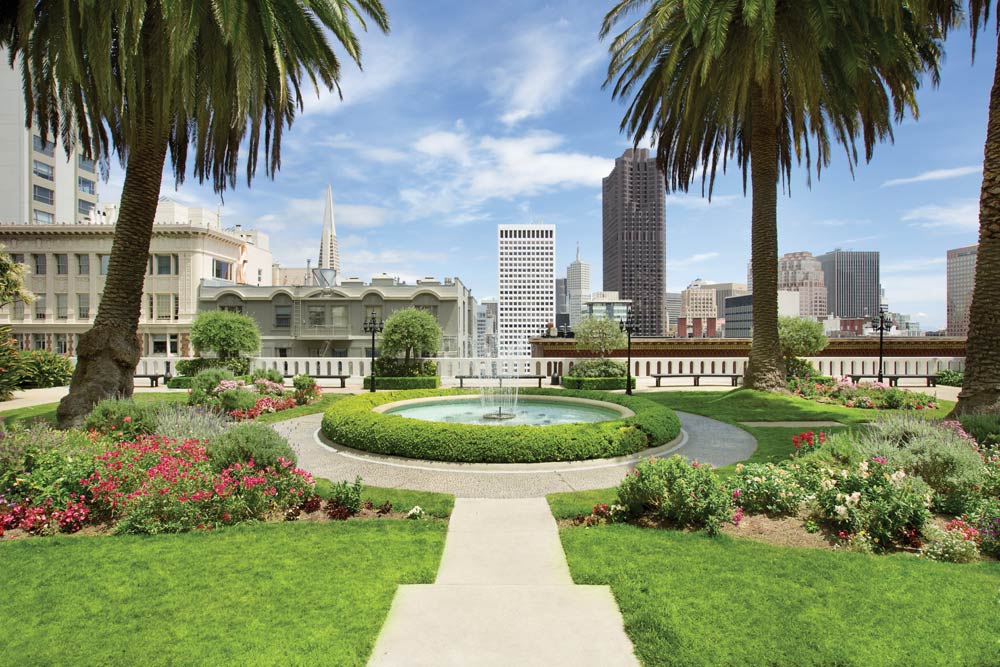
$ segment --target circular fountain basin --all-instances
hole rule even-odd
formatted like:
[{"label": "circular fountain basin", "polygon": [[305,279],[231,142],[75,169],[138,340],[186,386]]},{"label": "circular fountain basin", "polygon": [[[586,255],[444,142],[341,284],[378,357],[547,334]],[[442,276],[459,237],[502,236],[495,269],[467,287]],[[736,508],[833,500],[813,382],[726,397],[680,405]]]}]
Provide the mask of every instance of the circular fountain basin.
[{"label": "circular fountain basin", "polygon": [[542,426],[609,421],[634,416],[634,412],[623,406],[595,400],[562,397],[521,395],[512,416],[505,412],[499,420],[495,412],[486,413],[478,396],[434,397],[400,401],[376,407],[374,411],[423,421],[501,426]]}]

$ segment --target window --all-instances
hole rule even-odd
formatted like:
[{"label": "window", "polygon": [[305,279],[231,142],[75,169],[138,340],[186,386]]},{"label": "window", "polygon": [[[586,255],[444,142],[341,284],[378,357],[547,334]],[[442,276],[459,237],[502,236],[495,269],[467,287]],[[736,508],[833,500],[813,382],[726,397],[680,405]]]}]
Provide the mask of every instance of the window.
[{"label": "window", "polygon": [[292,305],[276,305],[274,310],[275,316],[275,328],[289,328],[291,324],[291,317]]},{"label": "window", "polygon": [[33,199],[38,202],[49,205],[54,205],[54,190],[37,185],[33,185]]},{"label": "window", "polygon": [[83,192],[92,195],[96,195],[96,188],[95,183],[93,180],[82,177],[78,177],[78,189]]},{"label": "window", "polygon": [[31,339],[31,349],[38,350],[42,350],[46,349],[45,342],[45,334],[32,334]]},{"label": "window", "polygon": [[174,273],[172,269],[172,255],[154,255],[155,262],[156,274],[159,275],[170,275]]},{"label": "window", "polygon": [[37,275],[45,275],[47,268],[46,259],[47,259],[45,254],[33,254],[34,274]]},{"label": "window", "polygon": [[82,156],[78,156],[78,165],[81,170],[92,172],[95,172],[96,168],[95,161],[86,159]]},{"label": "window", "polygon": [[15,300],[13,303],[13,319],[18,320],[24,320],[24,302],[20,300]]},{"label": "window", "polygon": [[311,326],[325,326],[325,320],[326,310],[324,306],[318,305],[310,305],[308,308],[308,324]]},{"label": "window", "polygon": [[54,336],[55,344],[55,352],[59,354],[67,354],[68,350],[67,339],[67,334],[57,334]]},{"label": "window", "polygon": [[232,263],[223,261],[217,259],[213,259],[213,270],[212,274],[214,278],[226,280],[230,280]]},{"label": "window", "polygon": [[48,143],[44,143],[39,135],[33,135],[33,146],[34,150],[42,154],[50,157],[54,156],[54,150],[55,146],[53,142]]},{"label": "window", "polygon": [[90,271],[89,256],[88,254],[77,254],[76,256],[78,268],[77,275],[89,275]]},{"label": "window", "polygon": [[178,352],[178,336],[175,334],[151,334],[152,350],[152,354],[172,354],[176,355]]},{"label": "window", "polygon": [[172,318],[172,295],[168,294],[156,294],[155,313],[155,319],[160,320],[168,320]]},{"label": "window", "polygon": [[334,328],[347,328],[349,325],[348,314],[348,310],[347,306],[331,306],[331,323]]},{"label": "window", "polygon": [[46,320],[46,315],[45,311],[46,309],[45,296],[36,296],[34,303],[35,316],[34,319],[37,320]]},{"label": "window", "polygon": [[24,265],[25,263],[25,257],[23,253],[12,253],[11,256],[12,261],[16,263]]},{"label": "window", "polygon": [[108,255],[98,255],[100,266],[100,275],[107,275],[108,271],[110,256]]},{"label": "window", "polygon": [[56,270],[57,275],[68,275],[68,254],[55,254],[56,266],[57,272]]},{"label": "window", "polygon": [[58,293],[55,295],[56,303],[56,313],[57,319],[62,320],[68,319],[68,295],[64,293]]},{"label": "window", "polygon": [[78,213],[85,215],[90,215],[94,207],[94,203],[79,198],[78,203]]},{"label": "window", "polygon": [[90,301],[89,294],[77,294],[77,319],[81,319],[86,320],[90,318],[89,307],[90,309]]},{"label": "window", "polygon": [[41,211],[43,210],[33,209],[33,222],[37,224],[54,224],[54,216],[51,212]]},{"label": "window", "polygon": [[33,174],[38,177],[45,180],[52,181],[54,180],[54,169],[52,166],[34,159],[33,164]]}]

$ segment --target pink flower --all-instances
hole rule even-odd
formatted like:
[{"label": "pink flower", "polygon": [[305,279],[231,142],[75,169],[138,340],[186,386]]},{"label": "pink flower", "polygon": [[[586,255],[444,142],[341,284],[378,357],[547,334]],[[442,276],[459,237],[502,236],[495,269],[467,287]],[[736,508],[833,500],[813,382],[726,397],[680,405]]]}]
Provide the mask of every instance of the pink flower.
[{"label": "pink flower", "polygon": [[125,416],[123,420],[124,423],[131,423],[132,421],[132,420],[131,416]]}]

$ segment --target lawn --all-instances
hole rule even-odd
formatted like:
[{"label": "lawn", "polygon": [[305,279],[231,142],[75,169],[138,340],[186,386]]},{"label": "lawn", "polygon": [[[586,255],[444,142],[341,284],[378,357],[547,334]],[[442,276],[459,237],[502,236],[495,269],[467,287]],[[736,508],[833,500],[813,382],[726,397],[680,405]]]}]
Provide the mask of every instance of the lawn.
[{"label": "lawn", "polygon": [[[395,511],[407,512],[415,506],[420,506],[428,515],[439,518],[449,518],[456,498],[451,494],[371,486],[364,485],[362,492],[362,500],[372,502],[377,508],[387,501],[392,503]],[[323,478],[316,478],[316,493],[325,499],[331,495],[333,481]]]},{"label": "lawn", "polygon": [[[54,402],[27,407],[0,411],[0,417],[8,423],[24,420],[41,420],[56,424],[56,411],[58,407],[58,402]],[[136,392],[132,397],[135,402],[145,404],[163,402],[175,403],[186,402],[188,396],[186,392],[173,391],[175,392]]]},{"label": "lawn", "polygon": [[345,397],[343,394],[327,394],[317,401],[310,404],[297,406],[289,409],[273,413],[262,414],[256,421],[263,423],[275,423],[313,414],[322,413],[337,401]]},{"label": "lawn", "polygon": [[0,542],[1,580],[6,628],[0,666],[75,665],[363,665],[368,658],[399,584],[430,583],[435,579],[447,528],[442,521],[370,521],[268,524],[217,531],[144,537],[61,537]]},{"label": "lawn", "polygon": [[1000,562],[959,565],[927,561],[905,554],[878,557],[800,548],[780,548],[741,539],[613,525],[604,527],[562,529],[561,538],[575,583],[610,585],[624,617],[626,629],[643,664],[686,667],[732,665],[877,667],[894,666],[950,667],[996,665],[1000,659]]}]

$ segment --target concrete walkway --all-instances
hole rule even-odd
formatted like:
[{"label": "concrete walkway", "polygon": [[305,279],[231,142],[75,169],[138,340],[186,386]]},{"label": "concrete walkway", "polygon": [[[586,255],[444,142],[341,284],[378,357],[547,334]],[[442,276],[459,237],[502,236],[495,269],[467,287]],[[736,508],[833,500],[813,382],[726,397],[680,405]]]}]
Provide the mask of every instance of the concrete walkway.
[{"label": "concrete walkway", "polygon": [[501,500],[460,498],[456,501],[436,582],[432,585],[404,585],[399,588],[368,665],[376,667],[518,666],[633,667],[639,665],[624,629],[621,615],[608,586],[577,586],[572,583],[555,522],[543,498]]}]

